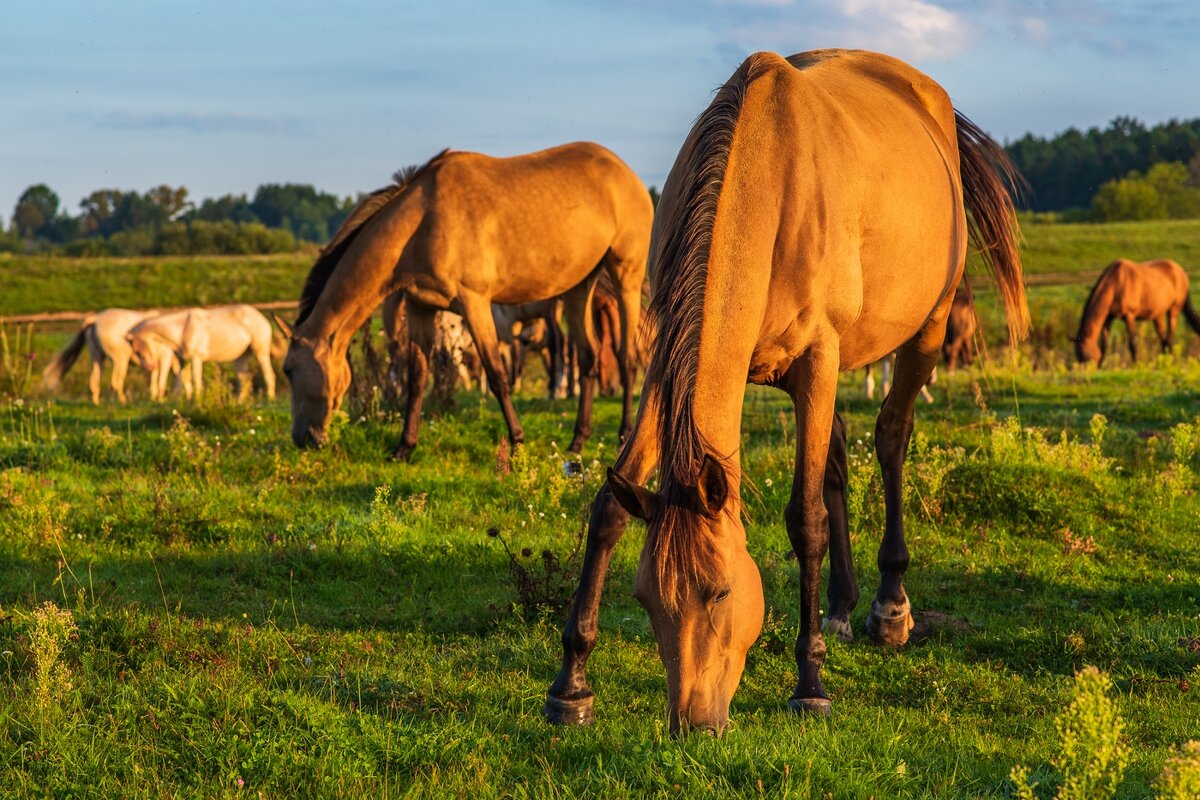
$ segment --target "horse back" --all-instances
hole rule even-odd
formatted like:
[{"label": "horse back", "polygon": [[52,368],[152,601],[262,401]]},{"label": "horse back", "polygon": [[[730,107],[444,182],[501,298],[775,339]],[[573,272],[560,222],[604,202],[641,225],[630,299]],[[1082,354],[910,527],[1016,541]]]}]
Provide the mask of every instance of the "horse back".
[{"label": "horse back", "polygon": [[507,304],[555,297],[578,284],[599,265],[610,250],[641,250],[644,259],[653,213],[648,191],[629,167],[606,148],[582,141],[512,158],[496,158],[477,153],[451,152],[425,178],[420,200],[424,216],[402,261],[402,268],[421,270],[429,263],[447,284],[458,284]]}]

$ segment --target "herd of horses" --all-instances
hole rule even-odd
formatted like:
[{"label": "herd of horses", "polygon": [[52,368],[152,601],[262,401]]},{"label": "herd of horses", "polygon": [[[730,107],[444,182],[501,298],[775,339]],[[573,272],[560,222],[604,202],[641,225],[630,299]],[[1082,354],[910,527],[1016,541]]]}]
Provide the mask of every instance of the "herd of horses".
[{"label": "herd of horses", "polygon": [[[858,594],[846,517],[847,437],[834,401],[839,374],[894,356],[895,362],[876,422],[875,450],[882,470],[886,516],[878,560],[881,578],[864,627],[872,642],[904,646],[914,623],[903,580],[908,564],[901,486],[916,401],[943,356],[950,367],[972,360],[977,325],[963,273],[969,241],[992,276],[1014,341],[1030,326],[1012,194],[1021,181],[1001,148],[957,109],[939,84],[900,60],[867,51],[820,50],[788,57],[761,52],[746,59],[695,121],[673,164],[656,211],[641,181],[618,157],[598,144],[575,143],[509,159],[446,150],[362,200],[323,250],[304,283],[294,323],[276,320],[288,343],[283,368],[291,387],[292,438],[299,447],[321,447],[350,382],[350,340],[379,306],[408,387],[404,429],[394,457],[405,460],[415,449],[439,310],[459,314],[515,445],[525,437],[512,402],[514,329],[522,322],[547,352],[548,374],[562,376],[561,312],[574,341],[578,372],[578,417],[569,451],[578,452],[588,437],[600,353],[596,297],[603,296],[622,399],[621,450],[592,506],[579,584],[563,634],[562,665],[547,694],[544,714],[555,724],[591,722],[594,698],[585,667],[597,640],[599,603],[613,550],[633,516],[647,523],[634,592],[647,611],[666,673],[670,728],[720,733],[765,612],[760,574],[748,552],[742,514],[741,420],[746,382],[777,387],[793,399],[796,429],[794,480],[784,522],[800,568],[797,681],[788,706],[798,713],[828,714],[832,704],[821,680],[826,634],[850,640]],[[93,399],[99,390],[97,353],[136,360],[159,376],[205,358],[256,358],[269,375],[270,332],[264,321],[231,307],[138,319],[129,312],[98,314],[46,372],[55,381],[85,343],[93,348]],[[1170,346],[1179,312],[1200,332],[1182,268],[1168,260],[1140,264],[1119,260],[1107,268],[1090,295],[1075,342],[1079,360],[1101,361],[1112,321],[1154,320],[1165,348]],[[636,415],[633,387],[647,266],[652,293],[648,307],[649,357]],[[213,324],[226,313],[247,328],[241,354],[222,349]],[[820,573],[827,551],[831,562],[827,612],[820,617]]]}]

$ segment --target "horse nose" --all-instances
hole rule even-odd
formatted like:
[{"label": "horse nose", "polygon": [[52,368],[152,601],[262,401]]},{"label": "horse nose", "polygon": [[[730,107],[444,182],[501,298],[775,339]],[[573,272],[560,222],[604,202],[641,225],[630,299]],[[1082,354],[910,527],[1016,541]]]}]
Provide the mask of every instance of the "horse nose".
[{"label": "horse nose", "polygon": [[327,438],[324,434],[311,427],[307,427],[302,429],[293,428],[292,438],[295,445],[301,449],[320,449],[325,445]]}]

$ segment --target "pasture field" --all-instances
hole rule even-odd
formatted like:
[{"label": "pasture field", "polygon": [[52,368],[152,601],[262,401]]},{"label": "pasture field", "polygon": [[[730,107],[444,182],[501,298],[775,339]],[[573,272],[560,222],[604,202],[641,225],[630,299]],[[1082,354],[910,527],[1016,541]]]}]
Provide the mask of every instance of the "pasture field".
[{"label": "pasture field", "polygon": [[[793,684],[798,582],[781,519],[789,488],[794,426],[784,394],[751,389],[746,410],[745,462],[758,491],[748,502],[750,548],[763,572],[769,617],[732,707],[732,728],[722,740],[666,735],[664,677],[645,615],[630,594],[643,529],[635,522],[616,554],[601,615],[602,636],[590,665],[599,721],[586,729],[552,729],[540,719],[544,693],[557,668],[562,611],[553,606],[573,590],[572,552],[586,508],[614,454],[618,404],[598,400],[598,435],[586,449],[582,477],[567,477],[560,452],[574,416],[569,404],[525,397],[518,402],[530,444],[504,459],[502,419],[491,401],[461,392],[456,411],[432,417],[412,464],[385,461],[397,425],[377,412],[349,418],[323,452],[300,452],[289,443],[287,401],[238,407],[217,395],[202,405],[91,407],[76,400],[5,402],[0,420],[0,782],[6,796],[621,797],[769,796],[854,798],[1011,796],[1009,769],[1020,762],[1045,786],[1056,783],[1054,717],[1069,699],[1073,672],[1092,664],[1112,674],[1133,760],[1117,796],[1145,798],[1172,745],[1200,735],[1200,517],[1197,403],[1200,362],[1166,360],[1131,370],[1106,372],[987,368],[941,377],[934,406],[920,406],[905,495],[913,562],[906,583],[927,633],[902,652],[831,641],[825,676],[836,705],[831,720],[796,719],[785,708]],[[871,447],[873,411],[856,376],[846,377],[839,404],[850,426],[852,540],[864,599],[852,619],[860,639],[875,580],[874,554],[884,522]],[[535,583],[527,609],[494,526]],[[41,612],[48,601],[71,613],[70,624]]]},{"label": "pasture field", "polygon": [[[431,410],[412,463],[387,462],[399,422],[375,402],[353,402],[327,450],[303,453],[290,444],[288,398],[238,407],[218,379],[202,403],[149,404],[142,375],[131,373],[133,404],[93,407],[83,402],[86,365],[76,365],[57,400],[41,394],[35,377],[75,325],[36,326],[32,344],[10,325],[0,339],[0,655],[0,795],[18,797],[523,797],[1011,797],[1010,768],[1025,764],[1048,798],[1060,779],[1054,719],[1070,698],[1074,672],[1090,664],[1111,674],[1132,760],[1117,797],[1146,798],[1172,747],[1200,733],[1200,359],[1165,357],[1105,371],[1068,369],[1070,343],[1087,284],[1031,287],[1032,342],[1010,354],[989,291],[978,297],[990,357],[935,384],[935,405],[919,404],[905,498],[912,563],[906,582],[922,632],[903,652],[884,651],[863,641],[884,514],[871,434],[877,404],[862,397],[861,375],[844,376],[838,404],[849,425],[851,537],[863,598],[852,619],[859,641],[830,643],[825,675],[835,706],[831,720],[798,719],[785,710],[794,682],[798,579],[781,518],[790,488],[795,423],[784,394],[750,388],[744,426],[750,548],[763,573],[768,617],[732,706],[730,730],[723,739],[667,736],[665,679],[645,614],[630,594],[644,527],[635,522],[617,549],[601,613],[601,638],[590,664],[598,723],[586,729],[549,728],[540,711],[560,658],[559,634],[578,568],[573,556],[587,508],[616,450],[617,401],[600,398],[581,476],[563,470],[574,404],[540,399],[536,384],[517,400],[529,444],[507,454],[502,417],[492,400],[460,391],[455,409]],[[294,299],[313,256],[301,253],[264,258],[88,260],[0,257],[0,315],[90,308]],[[1025,226],[1030,274],[1098,270],[1118,253],[1141,259],[1165,254],[1196,267],[1200,223]],[[1200,352],[1197,336],[1181,333],[1180,354]]]}]

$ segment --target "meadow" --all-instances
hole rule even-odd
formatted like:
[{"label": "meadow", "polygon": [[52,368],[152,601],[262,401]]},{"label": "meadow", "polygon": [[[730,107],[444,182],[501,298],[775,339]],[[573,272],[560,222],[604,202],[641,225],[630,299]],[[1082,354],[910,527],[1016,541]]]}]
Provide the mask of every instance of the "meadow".
[{"label": "meadow", "polygon": [[[202,403],[149,404],[139,375],[130,406],[88,406],[78,365],[59,398],[46,398],[18,368],[0,381],[0,782],[4,796],[635,797],[713,796],[850,798],[1015,796],[1010,769],[1024,764],[1047,798],[1063,778],[1055,719],[1071,699],[1075,672],[1092,665],[1111,675],[1130,760],[1116,797],[1149,797],[1173,746],[1200,737],[1200,412],[1200,361],[1171,355],[1118,369],[1072,369],[1064,330],[1087,286],[1040,287],[1031,295],[1035,320],[1056,330],[1013,354],[1003,349],[981,292],[990,356],[969,370],[939,376],[933,405],[919,406],[905,498],[912,563],[906,581],[921,630],[907,649],[892,653],[866,643],[863,626],[878,574],[873,562],[884,519],[871,435],[876,404],[863,398],[860,375],[844,376],[838,404],[849,425],[851,538],[864,599],[852,617],[858,641],[830,643],[825,675],[835,708],[830,720],[796,718],[785,709],[793,684],[798,582],[782,521],[794,450],[793,416],[783,393],[749,389],[744,424],[744,466],[756,489],[747,508],[750,548],[763,573],[769,615],[733,704],[726,737],[669,738],[665,717],[665,680],[645,614],[630,595],[643,528],[635,522],[617,550],[601,611],[601,638],[588,670],[597,695],[595,726],[552,729],[540,717],[546,689],[558,668],[563,605],[572,593],[585,511],[614,456],[618,403],[602,398],[580,475],[563,470],[574,407],[529,390],[517,401],[529,444],[508,454],[500,415],[492,400],[460,391],[453,408],[433,409],[411,464],[385,460],[399,430],[394,413],[372,401],[355,401],[323,452],[298,451],[290,444],[288,398],[238,407],[218,380]],[[296,258],[153,262],[55,263],[57,283],[85,283],[64,301],[42,285],[34,258],[0,261],[0,271],[23,277],[1,293],[0,314],[134,303],[123,275],[194,274],[190,288],[146,283],[155,305],[225,300],[219,289],[237,287],[239,300],[291,298],[309,262]],[[1101,268],[1110,258],[1074,257],[1111,235],[1156,244],[1136,257],[1179,253],[1200,227],[1027,225],[1030,272]],[[28,366],[31,377],[66,334],[35,331]],[[1180,354],[1195,347],[1196,335],[1183,332]]]}]

